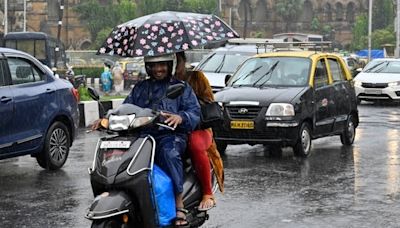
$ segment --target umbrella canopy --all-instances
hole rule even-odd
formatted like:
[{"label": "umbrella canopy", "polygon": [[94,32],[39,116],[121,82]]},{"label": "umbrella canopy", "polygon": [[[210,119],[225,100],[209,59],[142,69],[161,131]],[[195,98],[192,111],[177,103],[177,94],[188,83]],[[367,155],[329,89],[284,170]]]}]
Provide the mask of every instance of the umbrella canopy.
[{"label": "umbrella canopy", "polygon": [[160,12],[137,18],[117,26],[110,34],[102,46],[98,51],[98,54],[104,54],[117,55],[125,57],[153,56],[182,51],[192,48],[196,48],[210,43],[224,41],[231,38],[235,38],[239,37],[238,33],[231,28],[222,20],[214,15],[167,11]]}]

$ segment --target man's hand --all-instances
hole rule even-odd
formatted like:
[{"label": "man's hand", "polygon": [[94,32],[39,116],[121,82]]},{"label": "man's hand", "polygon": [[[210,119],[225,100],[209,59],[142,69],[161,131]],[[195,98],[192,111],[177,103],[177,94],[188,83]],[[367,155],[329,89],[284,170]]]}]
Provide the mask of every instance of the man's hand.
[{"label": "man's hand", "polygon": [[101,120],[103,119],[99,119],[95,121],[94,121],[91,127],[91,130],[94,130],[92,131],[96,130],[101,127]]},{"label": "man's hand", "polygon": [[180,124],[182,123],[182,117],[176,114],[162,112],[159,114],[167,119],[163,122],[165,123],[169,126],[175,128]]}]

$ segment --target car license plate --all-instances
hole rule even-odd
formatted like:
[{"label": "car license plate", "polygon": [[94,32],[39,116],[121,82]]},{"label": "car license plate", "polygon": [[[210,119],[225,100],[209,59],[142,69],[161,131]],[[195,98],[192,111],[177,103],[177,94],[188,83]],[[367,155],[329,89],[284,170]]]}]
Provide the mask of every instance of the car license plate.
[{"label": "car license plate", "polygon": [[231,124],[231,129],[254,129],[254,122],[252,121],[231,121],[230,126]]},{"label": "car license plate", "polygon": [[374,89],[368,89],[364,91],[366,92],[364,93],[369,94],[382,94],[382,90]]},{"label": "car license plate", "polygon": [[131,141],[102,141],[100,147],[102,149],[114,148],[115,149],[128,149],[130,147]]}]

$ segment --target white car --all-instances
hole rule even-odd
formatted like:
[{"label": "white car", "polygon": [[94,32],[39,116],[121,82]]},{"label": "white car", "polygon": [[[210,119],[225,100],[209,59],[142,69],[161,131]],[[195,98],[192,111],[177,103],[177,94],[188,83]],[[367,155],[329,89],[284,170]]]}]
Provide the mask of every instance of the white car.
[{"label": "white car", "polygon": [[208,55],[201,60],[199,64],[195,68],[195,70],[199,70],[203,72],[209,81],[214,93],[218,92],[220,90],[225,87],[225,79],[226,75],[232,75],[236,70],[240,64],[244,62],[246,59],[259,53],[264,53],[264,49],[257,48],[257,45],[229,45],[229,46],[218,48]]},{"label": "white car", "polygon": [[380,100],[395,101],[400,101],[400,59],[395,59],[386,58],[382,59],[375,59],[368,63],[365,67],[354,79],[354,83],[356,94],[360,102],[362,100],[376,101]]}]

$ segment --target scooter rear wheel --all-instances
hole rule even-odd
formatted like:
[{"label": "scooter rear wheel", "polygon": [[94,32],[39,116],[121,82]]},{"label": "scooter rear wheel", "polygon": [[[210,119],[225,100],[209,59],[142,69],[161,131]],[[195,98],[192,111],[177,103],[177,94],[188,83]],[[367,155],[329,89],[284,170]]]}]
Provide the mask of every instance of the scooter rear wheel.
[{"label": "scooter rear wheel", "polygon": [[91,228],[121,228],[126,226],[121,222],[123,221],[118,221],[117,219],[109,218],[111,219],[98,220],[92,222],[92,224]]}]

